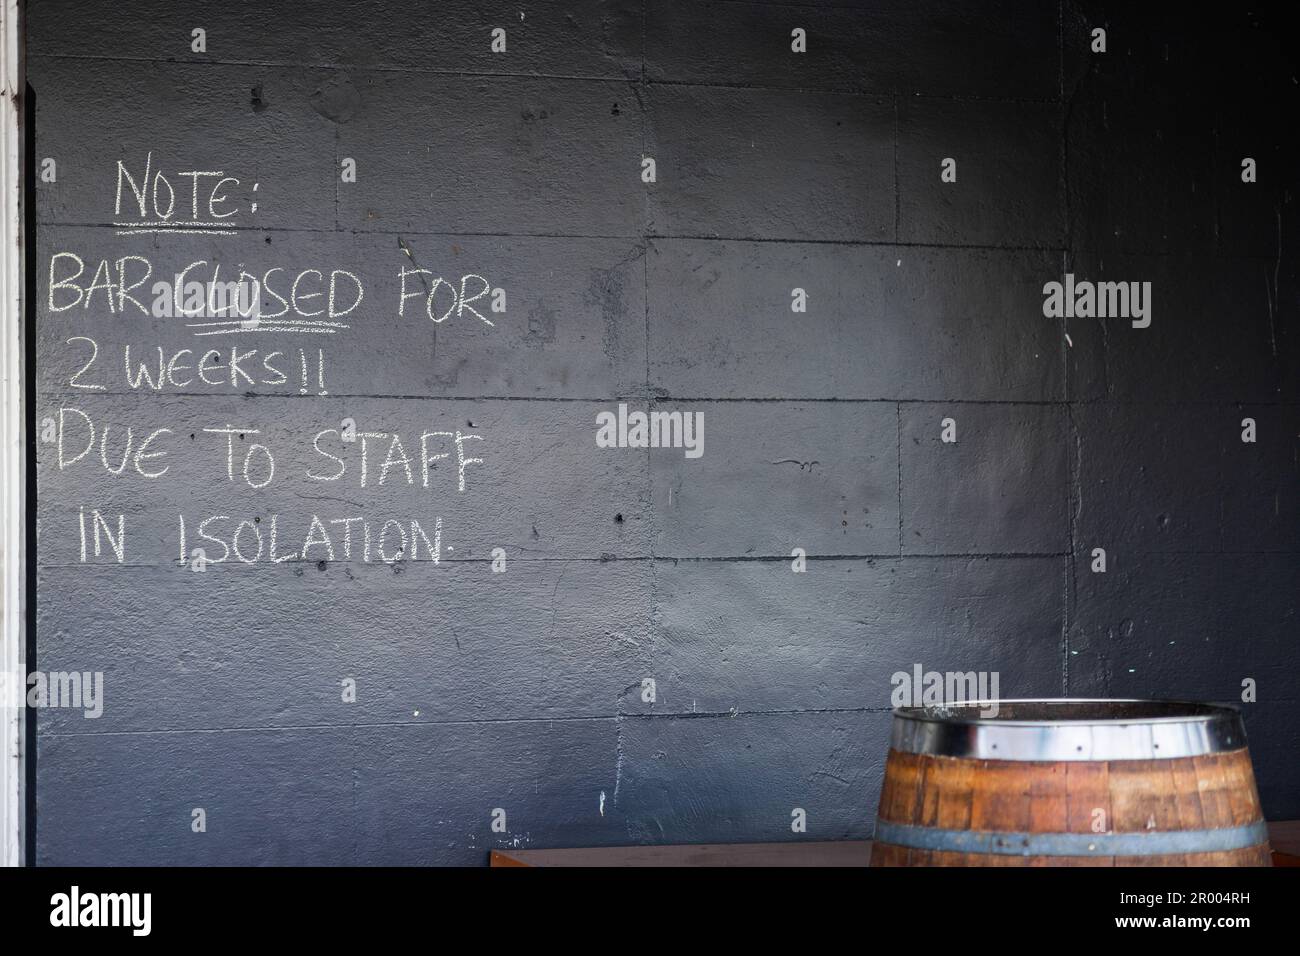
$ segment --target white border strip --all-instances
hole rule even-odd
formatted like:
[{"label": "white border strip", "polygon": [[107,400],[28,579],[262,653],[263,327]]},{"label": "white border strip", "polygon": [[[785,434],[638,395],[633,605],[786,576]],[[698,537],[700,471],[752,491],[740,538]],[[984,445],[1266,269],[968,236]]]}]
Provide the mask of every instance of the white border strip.
[{"label": "white border strip", "polygon": [[[22,310],[21,292],[23,235],[22,224],[22,163],[21,114],[25,101],[25,84],[21,61],[21,0],[0,0],[0,161],[0,295],[0,507],[0,666],[6,675],[25,675],[25,652],[20,605],[23,480],[22,383]],[[17,866],[23,863],[24,775],[24,708],[0,706],[0,865]]]}]

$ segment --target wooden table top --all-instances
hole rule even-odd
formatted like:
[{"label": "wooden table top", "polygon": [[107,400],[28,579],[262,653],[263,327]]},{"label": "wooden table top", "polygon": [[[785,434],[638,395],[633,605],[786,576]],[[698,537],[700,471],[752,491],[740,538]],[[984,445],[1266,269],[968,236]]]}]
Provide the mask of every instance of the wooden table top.
[{"label": "wooden table top", "polygon": [[[635,867],[688,866],[720,867],[737,866],[859,867],[870,864],[871,841],[830,841],[771,843],[675,845],[511,850],[492,850],[489,865],[497,867],[631,866]],[[1300,866],[1300,820],[1269,823],[1270,842],[1275,866]]]}]

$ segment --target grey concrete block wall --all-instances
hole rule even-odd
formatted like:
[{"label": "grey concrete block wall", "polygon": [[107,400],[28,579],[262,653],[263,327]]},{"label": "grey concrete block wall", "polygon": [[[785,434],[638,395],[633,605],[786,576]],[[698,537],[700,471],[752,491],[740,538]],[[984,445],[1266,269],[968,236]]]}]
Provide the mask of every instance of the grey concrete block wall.
[{"label": "grey concrete block wall", "polygon": [[[882,403],[809,403],[783,402],[698,402],[695,407],[704,414],[706,453],[697,460],[659,454],[651,458],[652,510],[655,527],[654,554],[669,557],[786,556],[796,547],[817,555],[898,553],[898,445],[890,429],[893,409]],[[762,496],[739,493],[757,474],[764,474]]]},{"label": "grey concrete block wall", "polygon": [[[150,153],[174,170],[207,168],[202,161],[214,155],[241,157],[240,175],[254,180],[265,191],[256,224],[267,229],[330,229],[336,220],[332,203],[320,198],[333,196],[336,134],[331,122],[313,108],[313,93],[333,78],[331,72],[273,66],[254,68],[220,61],[196,67],[138,55],[130,60],[109,60],[100,68],[112,72],[111,84],[104,72],[89,70],[85,56],[108,50],[64,48],[67,55],[39,56],[40,5],[30,7],[29,71],[37,90],[38,122],[48,115],[59,120],[41,122],[39,150],[43,157],[62,157],[63,175],[36,192],[36,213],[41,224],[110,224],[116,190],[116,160],[124,160],[138,173]],[[138,108],[146,104],[153,118],[147,135],[123,141],[122,121]],[[194,140],[193,129],[205,129],[202,143]],[[254,105],[279,104],[257,110]]]},{"label": "grey concrete block wall", "polygon": [[[84,31],[85,0],[32,0],[27,17],[38,156],[57,160],[57,180],[37,183],[37,302],[47,302],[51,256],[148,256],[160,278],[200,259],[229,269],[351,269],[368,297],[320,347],[326,383],[296,374],[302,337],[235,336],[242,348],[280,349],[290,375],[241,380],[222,341],[214,381],[139,382],[139,364],[210,347],[181,319],[37,306],[37,422],[73,407],[110,431],[105,455],[166,426],[171,470],[162,480],[106,470],[99,449],[63,469],[51,444],[38,444],[37,667],[105,672],[104,716],[43,709],[37,730],[37,862],[483,864],[490,848],[869,837],[887,742],[892,674],[913,669],[997,671],[1002,696],[1175,696],[1239,702],[1243,679],[1257,682],[1258,702],[1244,704],[1267,814],[1300,816],[1294,733],[1297,519],[1298,162],[1294,46],[1270,15],[1224,10],[1190,19],[1090,3],[797,3],[652,0],[441,4],[435,19],[377,0],[354,6],[130,2]],[[223,517],[218,538],[275,527],[299,551],[311,516],[444,520],[443,561],[369,561],[318,547],[284,564],[227,560],[198,575],[178,563],[177,518]],[[225,168],[258,187],[258,206],[233,236],[116,234],[116,160],[171,170]],[[410,481],[373,441],[365,487],[355,446],[337,483],[311,481],[313,434],[348,419],[417,447],[425,430],[483,434],[462,493],[453,453]],[[596,448],[595,415],[618,406],[704,413],[704,452]],[[415,298],[397,315],[398,270],[415,266],[451,281],[477,274],[509,296],[491,327],[465,315],[431,323]],[[1087,280],[1152,282],[1152,322],[1043,315],[1043,285],[1069,272]],[[276,449],[281,479],[259,491],[225,479],[222,444],[202,429],[236,422]],[[76,550],[87,510],[126,516],[130,558]],[[491,28],[508,30],[508,52],[490,52]],[[1241,182],[1243,156],[1258,160],[1258,182]],[[790,832],[794,808],[808,811],[807,835]],[[1089,51],[1093,28],[1107,29],[1107,53]],[[192,808],[207,810],[207,833],[191,832]],[[792,29],[806,30],[808,53],[791,53]],[[341,679],[357,680],[356,702],[340,701]],[[192,28],[207,30],[206,52],[190,51]],[[344,158],[356,160],[357,182],[339,181]]]},{"label": "grey concrete block wall", "polygon": [[[1065,553],[1069,546],[1067,521],[1068,503],[1060,491],[1068,486],[1069,451],[1063,409],[1057,405],[980,403],[968,405],[900,404],[899,438],[901,497],[900,541],[903,554]],[[950,427],[956,440],[946,441],[943,434]]]},{"label": "grey concrete block wall", "polygon": [[[977,122],[970,122],[970,104],[950,98],[913,97],[899,99],[898,152],[899,241],[907,243],[1060,249],[1064,235],[1060,114],[1057,104],[993,101],[980,104]],[[977,182],[979,189],[955,190],[940,176],[943,161],[952,159],[958,183]]]},{"label": "grey concrete block wall", "polygon": [[[916,661],[942,660],[952,670],[995,670],[1024,694],[1042,695],[1058,688],[1060,661],[1060,605],[1064,558],[893,558],[818,560],[805,581],[791,574],[784,562],[684,560],[657,564],[655,582],[657,713],[852,709],[863,702],[863,687],[888,686],[892,674],[911,670]],[[989,602],[983,596],[1017,589],[1018,602]],[[798,681],[772,679],[782,672],[801,675]]]},{"label": "grey concrete block wall", "polygon": [[646,193],[647,227],[657,235],[752,239],[799,239],[881,241],[895,238],[893,104],[889,98],[818,92],[667,85],[648,87],[645,149],[654,151],[662,186]]},{"label": "grey concrete block wall", "polygon": [[1113,281],[1132,275],[1149,276],[1154,288],[1164,289],[1156,306],[1169,321],[1153,322],[1140,342],[1116,336],[1102,319],[1067,319],[1072,340],[1070,376],[1072,399],[1152,404],[1169,403],[1295,402],[1297,386],[1294,361],[1287,356],[1294,332],[1283,317],[1282,294],[1275,290],[1280,270],[1277,254],[1267,258],[1238,256],[1235,252],[1222,255],[1165,256],[1161,255],[1079,254],[1071,262],[1077,276],[1096,276],[1098,281]]},{"label": "grey concrete block wall", "polygon": [[[742,399],[902,400],[1047,401],[1065,398],[1060,333],[1050,322],[1026,324],[1015,317],[1042,308],[1036,278],[1054,268],[1053,253],[1034,250],[969,249],[842,243],[705,241],[653,239],[647,259],[649,376],[651,388],[673,396]],[[806,312],[791,312],[795,289],[806,297]]]},{"label": "grey concrete block wall", "polygon": [[[639,169],[642,127],[635,89],[626,82],[492,76],[471,78],[371,70],[348,73],[356,100],[374,108],[355,107],[337,123],[337,155],[356,158],[360,172],[353,189],[337,191],[338,224],[343,228],[458,233],[637,236],[640,232],[645,199],[627,184]],[[423,112],[417,104],[438,104],[438,120]]]}]

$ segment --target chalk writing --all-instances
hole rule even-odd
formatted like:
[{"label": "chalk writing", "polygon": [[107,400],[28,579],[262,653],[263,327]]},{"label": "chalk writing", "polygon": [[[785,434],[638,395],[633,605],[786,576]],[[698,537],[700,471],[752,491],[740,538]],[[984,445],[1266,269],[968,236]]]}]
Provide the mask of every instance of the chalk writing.
[{"label": "chalk writing", "polygon": [[[79,481],[176,483],[228,497],[323,485],[371,490],[410,489],[465,494],[488,456],[483,433],[472,428],[390,425],[333,409],[325,422],[282,427],[264,420],[259,404],[215,421],[194,413],[190,393],[281,391],[314,398],[327,397],[327,369],[346,349],[240,346],[240,336],[344,336],[364,325],[377,300],[394,304],[398,319],[422,313],[436,325],[472,319],[494,328],[490,314],[506,312],[506,290],[471,270],[450,279],[412,263],[387,274],[396,287],[371,295],[361,269],[338,263],[235,262],[219,253],[166,261],[166,234],[226,237],[248,231],[258,210],[259,186],[217,167],[168,169],[148,150],[143,156],[116,160],[112,223],[116,236],[150,235],[151,249],[106,256],[67,247],[49,253],[43,321],[97,322],[147,318],[148,335],[109,344],[89,326],[61,335],[69,363],[62,385],[72,394],[182,395],[160,422],[145,413],[108,415],[92,401],[61,404],[42,419],[42,444],[51,447],[54,474],[71,473]],[[176,514],[174,551],[178,565],[199,572],[218,566],[343,561],[439,564],[443,558],[443,517],[369,516],[362,509],[340,517],[276,512],[240,516],[234,502],[218,507],[198,505]],[[76,555],[79,562],[126,563],[128,512],[134,541],[142,540],[135,511],[118,512],[97,501],[95,507],[77,505]],[[161,319],[204,343],[179,348],[157,331]]]}]

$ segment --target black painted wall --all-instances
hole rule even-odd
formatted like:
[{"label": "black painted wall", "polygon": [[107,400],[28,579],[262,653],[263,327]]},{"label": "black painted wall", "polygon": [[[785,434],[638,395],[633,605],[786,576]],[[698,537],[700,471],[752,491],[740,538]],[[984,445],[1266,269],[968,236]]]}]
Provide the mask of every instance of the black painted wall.
[{"label": "black painted wall", "polygon": [[[39,446],[38,668],[104,672],[104,714],[42,710],[38,754],[38,863],[484,863],[489,847],[864,838],[872,832],[894,671],[998,671],[1002,696],[1165,696],[1239,702],[1248,677],[1259,699],[1243,705],[1269,817],[1300,817],[1297,735],[1297,185],[1295,37],[1276,16],[1224,8],[1178,19],[1074,2],[804,4],[647,0],[408,3],[30,1],[28,68],[37,103],[37,159],[55,159],[56,179],[38,182],[38,423],[74,406],[92,419],[116,468],[127,426],[167,455],[114,476],[92,454],[61,469],[52,444]],[[236,269],[350,269],[365,283],[366,300],[335,334],[235,333],[239,347],[292,355],[285,383],[132,388],[122,358],[207,347],[181,319],[47,306],[50,259],[62,250],[96,261],[140,254],[164,277],[199,259]],[[215,564],[198,574],[178,561],[178,518],[278,521],[282,553],[301,547],[310,517],[444,521],[442,562],[345,559]],[[243,208],[235,235],[120,233],[114,211],[117,160],[139,169],[150,151],[156,169],[225,171]],[[371,446],[370,478],[321,483],[311,437],[348,419],[416,448],[425,430],[480,434],[459,492],[454,454],[408,486],[399,465],[377,483],[389,438]],[[704,455],[595,447],[595,415],[618,405],[704,413]],[[415,298],[397,315],[397,273],[414,264],[451,279],[477,273],[508,296],[491,328],[467,313],[431,324]],[[1152,321],[1044,318],[1042,286],[1064,276],[1152,283]],[[78,554],[81,509],[125,520],[126,554]],[[261,490],[244,483],[240,463],[254,440],[276,451],[277,478]],[[217,427],[241,427],[232,481]],[[315,377],[316,349],[327,354],[326,396]],[[807,834],[791,833],[792,809],[807,810]],[[507,52],[491,53],[492,28],[507,30]],[[943,158],[957,159],[957,182],[940,181]],[[1257,160],[1258,181],[1242,182],[1242,157]],[[313,357],[306,384],[298,374],[297,348]],[[792,29],[806,30],[807,53],[791,52]],[[944,418],[956,421],[957,443],[939,441]]]}]

